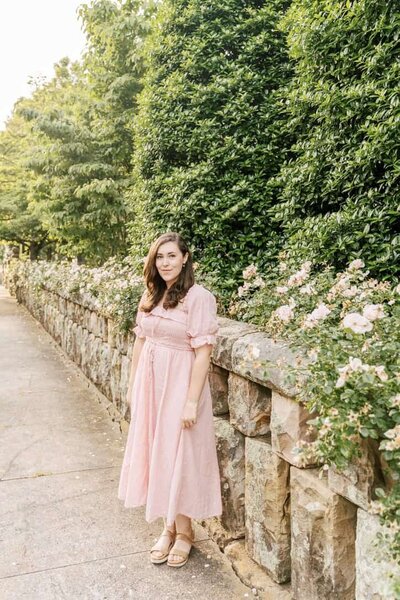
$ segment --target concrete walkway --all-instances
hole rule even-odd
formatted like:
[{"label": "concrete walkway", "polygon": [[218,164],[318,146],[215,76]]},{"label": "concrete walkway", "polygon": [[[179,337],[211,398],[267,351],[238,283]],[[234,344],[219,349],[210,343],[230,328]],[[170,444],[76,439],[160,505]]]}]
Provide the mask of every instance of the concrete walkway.
[{"label": "concrete walkway", "polygon": [[188,564],[181,569],[172,569],[165,564],[156,566],[150,563],[148,552],[163,525],[161,520],[149,525],[144,518],[142,509],[125,509],[116,496],[125,440],[88,383],[40,325],[0,286],[0,562],[0,600],[106,599],[111,600],[173,600],[177,599],[234,600],[253,596],[250,590],[239,582],[227,560],[200,527],[196,526],[196,542]]}]

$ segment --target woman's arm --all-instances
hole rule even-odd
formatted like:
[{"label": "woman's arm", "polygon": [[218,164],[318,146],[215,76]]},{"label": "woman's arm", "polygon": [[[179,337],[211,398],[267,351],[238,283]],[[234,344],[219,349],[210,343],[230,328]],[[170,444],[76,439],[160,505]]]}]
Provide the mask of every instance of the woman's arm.
[{"label": "woman's arm", "polygon": [[137,367],[139,358],[146,338],[136,337],[134,343],[131,364],[131,369],[129,379],[127,395],[127,403],[130,407],[131,395],[133,386],[135,378],[136,372]]},{"label": "woman's arm", "polygon": [[182,427],[185,428],[190,427],[196,423],[198,404],[208,373],[212,348],[212,344],[207,344],[195,349],[195,359],[192,368],[190,382],[188,392],[187,399],[182,416]]}]

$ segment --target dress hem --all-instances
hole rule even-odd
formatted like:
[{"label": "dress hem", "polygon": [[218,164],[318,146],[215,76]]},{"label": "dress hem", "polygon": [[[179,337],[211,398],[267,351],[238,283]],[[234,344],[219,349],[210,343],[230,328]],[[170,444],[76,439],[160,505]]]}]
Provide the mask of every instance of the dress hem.
[{"label": "dress hem", "polygon": [[[204,520],[209,519],[214,517],[218,517],[222,516],[222,510],[218,513],[214,513],[210,515],[204,515],[198,516],[191,514],[184,514],[188,518],[196,520]],[[166,514],[158,514],[149,518],[145,517],[146,522],[151,523],[160,518],[168,519]],[[146,503],[139,504],[129,505],[124,504],[124,508],[138,508],[145,507]],[[168,526],[173,523],[167,523]],[[118,498],[122,501],[124,499]],[[176,513],[178,514],[182,514],[184,513]]]}]

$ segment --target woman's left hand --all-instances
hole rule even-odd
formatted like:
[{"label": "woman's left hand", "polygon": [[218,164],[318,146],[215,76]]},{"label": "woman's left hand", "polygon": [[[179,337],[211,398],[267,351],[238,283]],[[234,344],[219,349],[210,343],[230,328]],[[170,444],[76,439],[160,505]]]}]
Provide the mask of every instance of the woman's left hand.
[{"label": "woman's left hand", "polygon": [[191,400],[187,400],[183,411],[182,418],[182,428],[189,428],[195,424],[197,420],[197,410],[198,402]]}]

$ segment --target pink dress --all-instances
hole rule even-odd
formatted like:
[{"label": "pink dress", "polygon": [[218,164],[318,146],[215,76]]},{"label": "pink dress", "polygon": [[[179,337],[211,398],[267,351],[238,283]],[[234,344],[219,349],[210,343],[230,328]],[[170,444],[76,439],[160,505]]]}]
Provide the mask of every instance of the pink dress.
[{"label": "pink dress", "polygon": [[216,314],[216,302],[212,293],[199,284],[193,284],[182,302],[172,310],[157,306],[149,313],[137,312],[135,335],[146,338],[139,359],[132,391],[131,406],[131,419],[119,483],[118,498],[124,501],[124,507],[134,507],[146,504],[146,519],[149,523],[159,517],[166,517],[168,525],[172,525],[178,513],[196,519],[201,519],[222,514],[220,479],[216,450],[211,395],[207,377],[199,401],[197,423],[188,429],[182,429],[181,418],[189,387],[191,371],[195,356],[194,348],[215,342],[218,325]]}]

